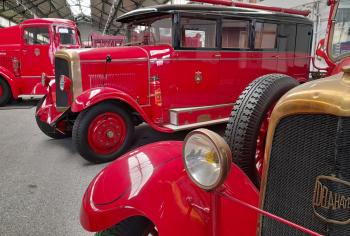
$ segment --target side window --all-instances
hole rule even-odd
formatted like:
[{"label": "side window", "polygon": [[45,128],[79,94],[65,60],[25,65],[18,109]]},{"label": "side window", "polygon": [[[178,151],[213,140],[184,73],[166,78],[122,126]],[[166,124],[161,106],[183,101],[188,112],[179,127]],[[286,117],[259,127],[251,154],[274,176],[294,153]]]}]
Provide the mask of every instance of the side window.
[{"label": "side window", "polygon": [[249,47],[249,21],[223,19],[222,24],[222,48],[227,49],[248,49]]},{"label": "side window", "polygon": [[296,34],[296,24],[280,24],[279,26],[278,35],[278,39],[277,37],[279,50],[281,52],[294,52],[295,48]]},{"label": "side window", "polygon": [[297,30],[296,47],[295,52],[303,52],[309,54],[310,54],[311,50],[312,33],[312,29],[313,31],[311,24],[310,26],[308,25],[298,24],[297,26]]},{"label": "side window", "polygon": [[275,49],[276,47],[277,28],[277,24],[267,23],[256,22],[255,27],[255,41],[254,43],[255,49]]},{"label": "side window", "polygon": [[34,28],[29,27],[24,29],[24,39],[26,44],[31,45],[42,45],[49,44],[50,42],[50,36],[48,28],[44,27],[40,27]]},{"label": "side window", "polygon": [[216,20],[205,20],[185,17],[181,17],[181,35],[182,35],[180,44],[182,48],[216,48]]}]

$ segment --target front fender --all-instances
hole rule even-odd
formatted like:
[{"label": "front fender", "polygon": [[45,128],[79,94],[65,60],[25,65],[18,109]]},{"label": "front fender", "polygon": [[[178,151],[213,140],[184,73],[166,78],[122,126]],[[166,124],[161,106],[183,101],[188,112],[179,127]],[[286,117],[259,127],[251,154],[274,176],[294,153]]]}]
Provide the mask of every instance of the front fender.
[{"label": "front fender", "polygon": [[71,106],[71,112],[79,112],[92,106],[98,103],[108,100],[116,100],[121,101],[127,104],[137,111],[141,116],[148,124],[154,128],[159,131],[166,132],[171,132],[173,131],[167,128],[160,127],[154,124],[146,113],[132,97],[126,93],[120,90],[112,88],[107,88],[100,87],[98,88],[93,88],[85,91],[77,97],[73,102]]},{"label": "front fender", "polygon": [[[225,199],[219,198],[218,211],[213,211],[212,206],[213,193],[204,191],[195,185],[188,177],[182,162],[182,142],[171,141],[151,144],[137,149],[126,154],[101,171],[90,184],[83,198],[81,210],[81,224],[87,231],[100,231],[110,227],[132,216],[145,216],[155,224],[160,234],[169,236],[176,235],[212,235],[213,225],[217,226],[218,235],[231,235],[236,232],[240,235],[255,235],[257,214]],[[229,195],[237,195],[240,199],[257,206],[258,202],[258,193],[247,177],[234,165],[233,169],[224,185]],[[212,224],[212,212],[218,212],[217,223]]]},{"label": "front fender", "polygon": [[16,78],[13,73],[9,71],[9,70],[5,68],[0,66],[0,76],[6,80],[9,85],[11,89],[12,95],[14,99],[18,99],[19,93],[19,86],[17,82]]}]

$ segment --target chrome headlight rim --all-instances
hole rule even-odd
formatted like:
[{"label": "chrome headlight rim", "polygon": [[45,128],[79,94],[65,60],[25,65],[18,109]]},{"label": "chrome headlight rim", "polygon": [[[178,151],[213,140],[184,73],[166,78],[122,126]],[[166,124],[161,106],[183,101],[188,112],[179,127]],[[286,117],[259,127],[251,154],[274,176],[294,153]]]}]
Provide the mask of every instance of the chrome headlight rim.
[{"label": "chrome headlight rim", "polygon": [[[185,169],[188,175],[192,181],[199,187],[207,191],[212,191],[221,186],[226,179],[229,172],[230,172],[232,161],[232,154],[230,148],[226,142],[221,136],[214,132],[207,129],[201,128],[190,132],[185,138],[182,150],[182,157]],[[214,147],[218,155],[220,166],[220,173],[218,178],[213,184],[209,185],[205,185],[201,183],[196,179],[193,176],[186,163],[185,149],[187,142],[193,135],[201,135],[207,138],[211,143]]]}]

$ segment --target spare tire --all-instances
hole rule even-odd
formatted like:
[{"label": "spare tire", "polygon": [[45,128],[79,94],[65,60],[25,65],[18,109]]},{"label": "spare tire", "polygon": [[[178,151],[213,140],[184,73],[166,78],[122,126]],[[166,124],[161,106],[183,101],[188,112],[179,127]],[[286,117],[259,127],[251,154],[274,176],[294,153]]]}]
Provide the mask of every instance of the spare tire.
[{"label": "spare tire", "polygon": [[247,175],[256,186],[259,187],[263,165],[265,142],[270,115],[274,106],[281,97],[283,95],[288,91],[299,84],[294,78],[281,74],[268,74],[256,79],[249,84],[241,94],[235,103],[228,122],[225,133],[225,139],[229,145],[233,155],[233,160]]}]

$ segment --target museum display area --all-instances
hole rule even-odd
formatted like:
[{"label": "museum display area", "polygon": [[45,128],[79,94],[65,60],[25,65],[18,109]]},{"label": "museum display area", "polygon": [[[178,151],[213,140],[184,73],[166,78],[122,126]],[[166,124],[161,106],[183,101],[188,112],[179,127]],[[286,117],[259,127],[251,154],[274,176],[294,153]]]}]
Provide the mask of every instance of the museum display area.
[{"label": "museum display area", "polygon": [[350,0],[300,0],[282,5],[272,0],[259,1],[203,0],[186,1],[132,0],[52,0],[48,1],[4,0],[0,5],[0,235],[69,235],[128,236],[161,235],[350,235],[350,171],[348,159],[350,150]]}]

